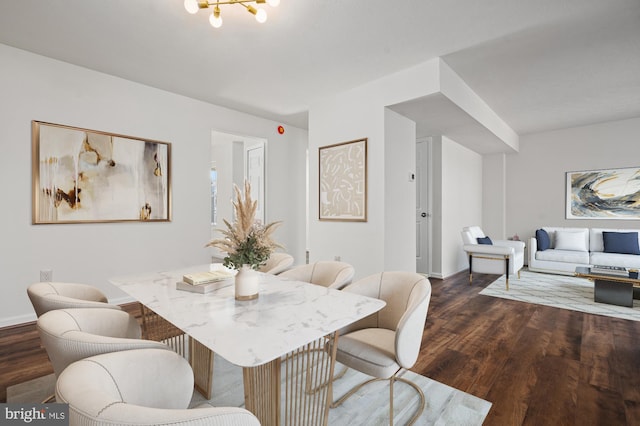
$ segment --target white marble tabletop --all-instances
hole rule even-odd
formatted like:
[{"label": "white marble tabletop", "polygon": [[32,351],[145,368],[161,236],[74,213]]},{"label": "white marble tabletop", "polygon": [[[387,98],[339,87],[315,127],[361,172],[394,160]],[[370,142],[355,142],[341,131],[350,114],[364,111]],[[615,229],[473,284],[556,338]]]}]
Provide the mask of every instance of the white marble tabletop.
[{"label": "white marble tabletop", "polygon": [[273,275],[261,274],[260,293],[257,299],[249,301],[235,301],[233,285],[205,294],[176,290],[176,282],[181,280],[184,274],[207,271],[213,266],[206,264],[177,270],[111,278],[110,282],[227,360],[241,367],[252,367],[261,365],[382,309],[386,303],[380,300],[302,282],[284,280]]}]

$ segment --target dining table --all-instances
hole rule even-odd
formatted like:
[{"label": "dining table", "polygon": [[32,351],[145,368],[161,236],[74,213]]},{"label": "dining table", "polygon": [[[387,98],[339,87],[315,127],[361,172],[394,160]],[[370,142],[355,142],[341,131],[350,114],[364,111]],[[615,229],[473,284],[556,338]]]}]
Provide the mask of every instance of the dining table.
[{"label": "dining table", "polygon": [[384,301],[309,283],[281,278],[275,275],[259,273],[259,296],[252,300],[235,300],[233,278],[219,289],[204,293],[185,291],[176,287],[184,275],[204,272],[221,268],[216,264],[201,264],[171,270],[128,275],[108,279],[112,284],[184,332],[191,340],[190,351],[201,353],[204,348],[209,354],[200,365],[193,365],[194,373],[203,365],[210,366],[206,374],[212,374],[213,353],[242,368],[246,408],[254,413],[263,425],[327,425],[337,342],[341,329],[382,309],[385,305]]}]

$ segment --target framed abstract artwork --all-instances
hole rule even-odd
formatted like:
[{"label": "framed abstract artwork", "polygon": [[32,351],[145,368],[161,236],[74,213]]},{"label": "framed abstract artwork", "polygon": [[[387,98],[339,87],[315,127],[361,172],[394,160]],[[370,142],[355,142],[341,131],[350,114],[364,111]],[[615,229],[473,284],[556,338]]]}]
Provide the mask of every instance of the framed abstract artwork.
[{"label": "framed abstract artwork", "polygon": [[319,147],[319,220],[336,221],[367,221],[367,138]]},{"label": "framed abstract artwork", "polygon": [[147,139],[36,121],[32,121],[32,223],[39,224],[117,222],[135,221],[156,222],[171,220],[171,190],[170,186],[171,144]]},{"label": "framed abstract artwork", "polygon": [[607,219],[640,220],[640,166],[631,168],[625,168],[570,172],[566,172],[566,219]]}]

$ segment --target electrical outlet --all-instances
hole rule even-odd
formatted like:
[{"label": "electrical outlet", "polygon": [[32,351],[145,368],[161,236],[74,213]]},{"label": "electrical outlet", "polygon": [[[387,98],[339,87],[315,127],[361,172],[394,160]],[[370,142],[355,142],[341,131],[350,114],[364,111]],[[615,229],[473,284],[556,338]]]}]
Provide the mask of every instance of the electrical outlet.
[{"label": "electrical outlet", "polygon": [[51,270],[41,270],[40,273],[40,281],[43,282],[51,282],[53,277],[53,271]]},{"label": "electrical outlet", "polygon": [[334,255],[334,260],[337,261],[341,261],[341,256],[337,255],[335,257]]}]

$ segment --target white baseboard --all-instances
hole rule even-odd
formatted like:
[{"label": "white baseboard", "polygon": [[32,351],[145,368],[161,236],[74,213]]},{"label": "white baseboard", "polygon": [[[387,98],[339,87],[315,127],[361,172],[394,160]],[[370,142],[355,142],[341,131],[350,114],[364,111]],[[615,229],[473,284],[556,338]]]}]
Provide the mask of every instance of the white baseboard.
[{"label": "white baseboard", "polygon": [[34,313],[3,318],[0,318],[0,328],[8,327],[21,324],[28,323],[36,321],[37,318],[34,311]]}]

